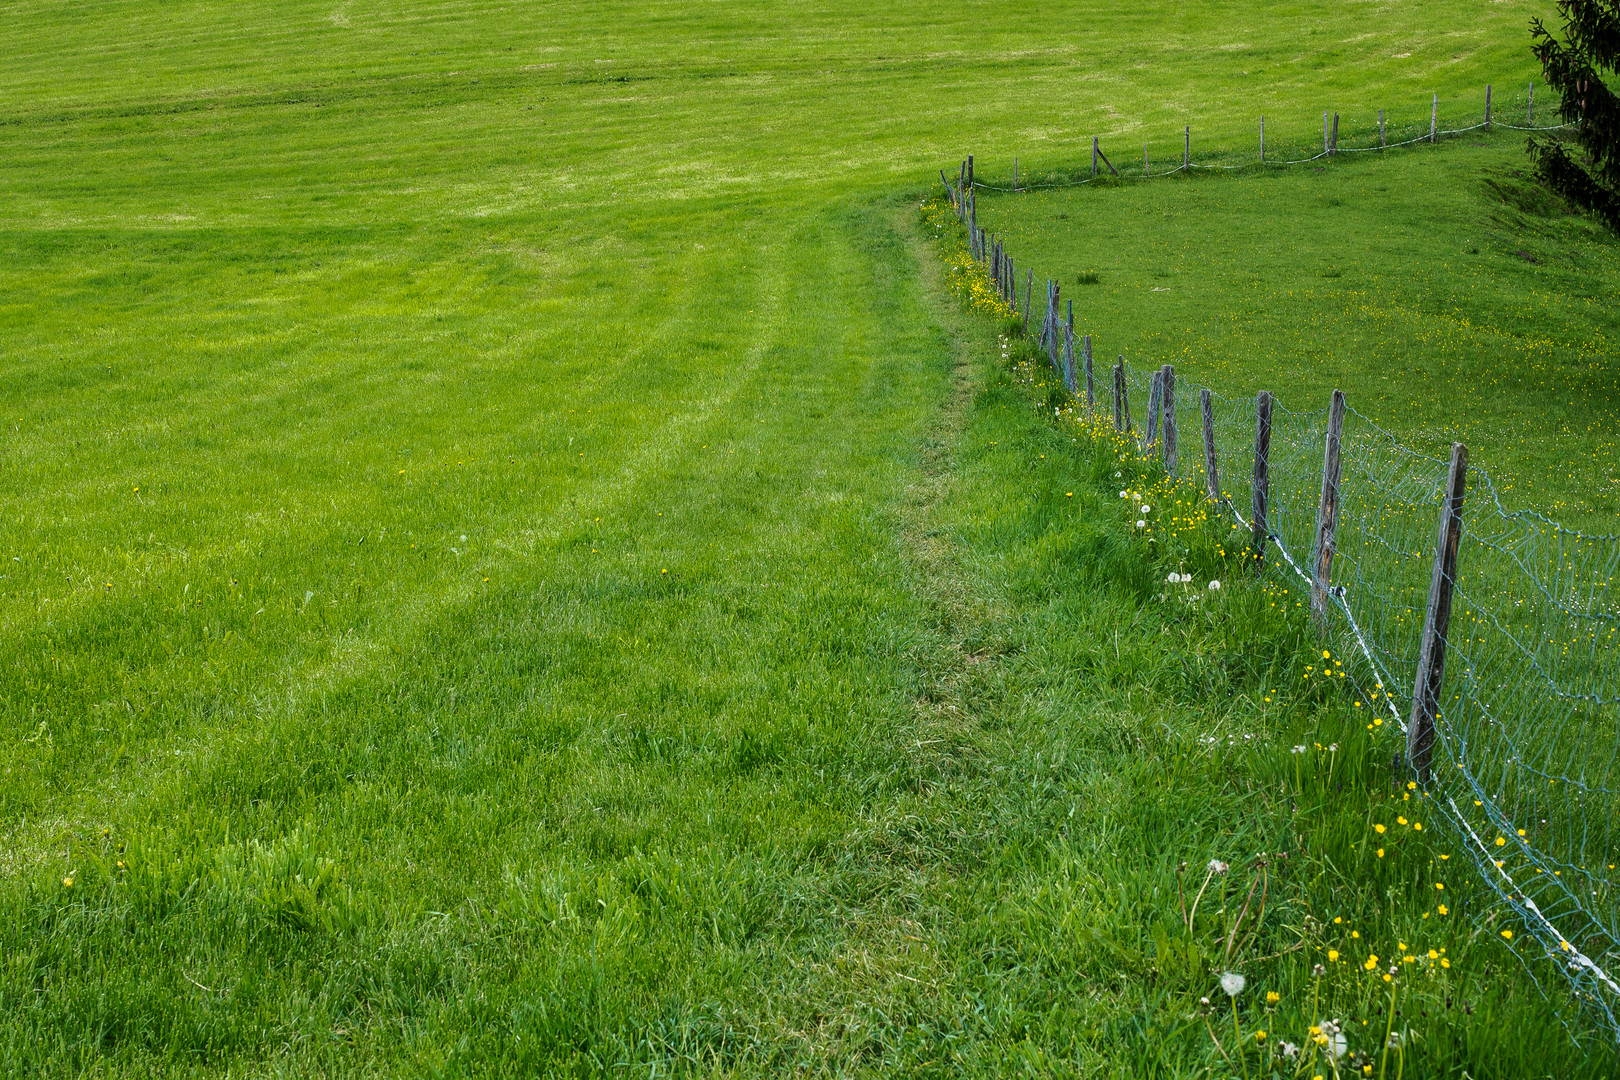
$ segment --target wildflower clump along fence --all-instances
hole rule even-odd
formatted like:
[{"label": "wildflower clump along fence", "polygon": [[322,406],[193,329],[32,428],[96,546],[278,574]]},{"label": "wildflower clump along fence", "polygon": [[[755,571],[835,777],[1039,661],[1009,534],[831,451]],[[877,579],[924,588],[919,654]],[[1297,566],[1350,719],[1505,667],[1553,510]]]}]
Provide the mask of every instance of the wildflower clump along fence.
[{"label": "wildflower clump along fence", "polygon": [[[1170,483],[1194,486],[1212,515],[1226,518],[1249,563],[1297,609],[1310,612],[1330,661],[1301,677],[1335,682],[1386,747],[1414,828],[1441,829],[1477,887],[1447,894],[1440,906],[1512,952],[1536,980],[1566,979],[1597,1028],[1620,1040],[1620,746],[1620,536],[1586,534],[1539,514],[1506,506],[1490,473],[1456,443],[1447,459],[1408,449],[1336,392],[1315,411],[1264,393],[1240,400],[1191,384],[1166,365],[1142,374],[1121,355],[1112,364],[1093,355],[1093,335],[1077,333],[1072,301],[1064,304],[1055,280],[1043,286],[977,223],[975,166],[969,157],[955,178],[941,174],[953,209],[966,227],[980,292],[989,292],[1050,363],[1069,395],[1053,408],[1158,459]],[[1335,153],[1330,117],[1325,154]]]}]

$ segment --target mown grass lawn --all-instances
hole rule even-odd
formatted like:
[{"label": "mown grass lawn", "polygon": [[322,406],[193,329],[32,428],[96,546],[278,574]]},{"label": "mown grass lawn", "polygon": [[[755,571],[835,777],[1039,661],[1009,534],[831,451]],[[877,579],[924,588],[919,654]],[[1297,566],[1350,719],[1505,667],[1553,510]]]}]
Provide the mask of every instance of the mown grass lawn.
[{"label": "mown grass lawn", "polygon": [[[1209,976],[1196,949],[1168,983],[1144,951],[1178,861],[1227,857],[1272,825],[1216,758],[1170,768],[1157,740],[1193,738],[1196,686],[1159,675],[1163,636],[1136,594],[1058,555],[1112,535],[1070,515],[1087,466],[975,450],[1044,437],[1011,384],[991,390],[993,341],[944,301],[915,214],[930,175],[965,152],[1071,162],[1095,131],[1194,122],[1214,140],[1248,130],[1248,112],[1528,79],[1523,4],[1391,6],[1370,29],[1360,6],[901,5],[161,5],[133,2],[90,8],[14,5],[0,38],[0,695],[0,1072],[27,1074],[995,1073],[1199,1071],[1220,1061],[1186,1006]],[[1527,1075],[1580,1063],[1540,1001],[1499,957],[1469,970],[1479,1009],[1436,1037],[1435,1066]],[[1241,716],[1272,655],[1240,643],[1253,662],[1220,707]],[[1116,656],[1103,674],[1072,678],[1061,642]]]}]

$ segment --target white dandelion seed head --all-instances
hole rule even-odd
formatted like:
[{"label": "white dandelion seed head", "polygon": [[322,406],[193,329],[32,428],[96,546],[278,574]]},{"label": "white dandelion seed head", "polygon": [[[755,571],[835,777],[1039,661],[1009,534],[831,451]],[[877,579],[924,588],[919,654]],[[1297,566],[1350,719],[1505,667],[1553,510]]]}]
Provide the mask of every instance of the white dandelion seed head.
[{"label": "white dandelion seed head", "polygon": [[1217,591],[1221,589],[1221,584],[1219,580],[1211,580],[1208,585],[1208,589],[1211,591]]},{"label": "white dandelion seed head", "polygon": [[1146,524],[1145,520],[1141,519],[1137,519],[1135,523],[1135,527],[1139,529],[1144,528]]},{"label": "white dandelion seed head", "polygon": [[1227,872],[1229,868],[1228,862],[1212,859],[1207,866],[1210,873],[1223,874]]},{"label": "white dandelion seed head", "polygon": [[1141,507],[1141,511],[1144,515],[1151,512],[1151,506],[1145,503]]},{"label": "white dandelion seed head", "polygon": [[1220,987],[1230,998],[1234,998],[1243,992],[1246,986],[1246,979],[1243,975],[1233,972],[1226,972],[1220,976]]},{"label": "white dandelion seed head", "polygon": [[1123,499],[1129,497],[1129,493],[1122,489],[1119,493],[1119,497]]}]

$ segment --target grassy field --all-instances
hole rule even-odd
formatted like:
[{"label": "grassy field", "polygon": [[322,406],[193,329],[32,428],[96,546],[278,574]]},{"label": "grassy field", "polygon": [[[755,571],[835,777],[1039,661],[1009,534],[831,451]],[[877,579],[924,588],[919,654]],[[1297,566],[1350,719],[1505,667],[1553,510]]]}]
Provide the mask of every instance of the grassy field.
[{"label": "grassy field", "polygon": [[1598,532],[1613,532],[1620,509],[1620,364],[1620,242],[1588,218],[1572,216],[1525,181],[1524,134],[1500,130],[1439,144],[1231,177],[1207,174],[986,197],[978,204],[981,225],[1003,237],[1016,260],[1058,280],[1076,305],[1077,332],[1092,332],[1101,357],[1123,354],[1143,369],[1170,362],[1194,380],[1235,396],[1270,389],[1291,409],[1321,409],[1334,387],[1344,389],[1351,405],[1416,449],[1443,455],[1446,443],[1463,440],[1513,503]]},{"label": "grassy field", "polygon": [[[1315,707],[1251,723],[1253,700],[1302,647],[1297,633],[1261,647],[1155,615],[1141,559],[1087,555],[1116,536],[1084,453],[1062,464],[985,332],[944,299],[915,211],[934,169],[964,154],[1073,162],[1092,134],[1196,124],[1213,143],[1238,141],[1255,113],[1527,80],[1524,22],[1541,4],[1315,5],[785,5],[159,5],[143,1],[87,7],[11,4],[0,37],[0,654],[0,1071],[21,1075],[697,1073],[1205,1073],[1225,1068],[1193,1011],[1214,955],[1159,947],[1179,863],[1295,848],[1284,803],[1253,798],[1272,758],[1212,755],[1197,738],[1330,729]],[[1481,959],[1458,974],[1475,1011],[1434,1022],[1432,1070],[1565,1075],[1582,1061],[1514,966],[1476,942]],[[1218,704],[1162,652],[1172,632],[1200,656],[1242,659]],[[1370,875],[1357,911],[1400,933],[1385,892],[1424,886],[1420,856],[1407,874]],[[1308,966],[1266,976],[1299,1012]],[[1325,919],[1329,883],[1281,911]],[[1305,926],[1273,913],[1261,943]]]}]

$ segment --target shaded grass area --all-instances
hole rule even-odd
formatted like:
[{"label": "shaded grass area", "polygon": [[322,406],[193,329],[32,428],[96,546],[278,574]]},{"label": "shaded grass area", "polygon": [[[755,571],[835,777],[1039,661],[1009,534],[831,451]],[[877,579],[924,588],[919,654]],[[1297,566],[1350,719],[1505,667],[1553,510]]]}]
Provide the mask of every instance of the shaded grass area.
[{"label": "shaded grass area", "polygon": [[1498,132],[1430,146],[1230,177],[1209,175],[988,198],[979,203],[980,223],[1005,237],[1013,257],[1058,280],[1076,305],[1077,332],[1091,333],[1103,358],[1123,354],[1142,369],[1169,362],[1196,381],[1237,397],[1269,388],[1291,410],[1322,409],[1335,386],[1346,391],[1349,403],[1413,448],[1442,455],[1449,441],[1463,441],[1517,507],[1536,509],[1580,527],[1611,533],[1620,503],[1620,446],[1615,437],[1620,376],[1615,344],[1620,325],[1620,244],[1594,221],[1571,214],[1527,181],[1522,133]]}]

